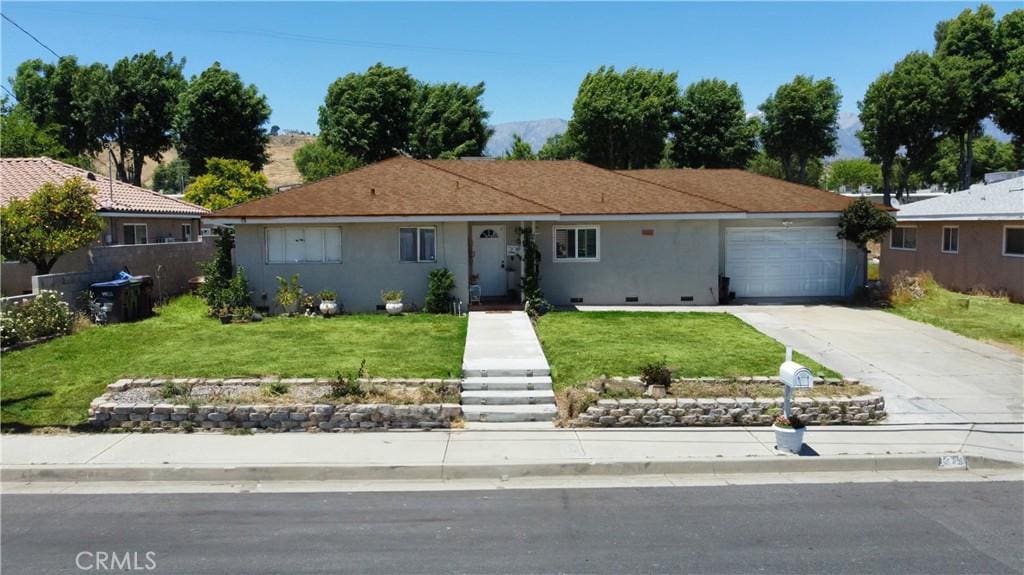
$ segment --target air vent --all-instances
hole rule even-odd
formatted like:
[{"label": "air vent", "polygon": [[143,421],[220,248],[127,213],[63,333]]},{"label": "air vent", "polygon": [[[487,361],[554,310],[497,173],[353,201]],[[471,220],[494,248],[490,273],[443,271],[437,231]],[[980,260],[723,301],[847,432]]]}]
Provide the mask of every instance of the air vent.
[{"label": "air vent", "polygon": [[583,298],[575,297],[574,298],[570,298],[570,303],[574,303],[575,304],[579,303],[583,303]]},{"label": "air vent", "polygon": [[680,299],[680,301],[685,302],[691,302],[694,300],[693,296],[682,296]]},{"label": "air vent", "polygon": [[628,296],[625,298],[625,302],[630,303],[635,303],[639,301],[639,298],[636,296]]},{"label": "air vent", "polygon": [[379,311],[384,311],[386,310],[386,306],[383,304],[377,304],[376,306],[376,310]]}]

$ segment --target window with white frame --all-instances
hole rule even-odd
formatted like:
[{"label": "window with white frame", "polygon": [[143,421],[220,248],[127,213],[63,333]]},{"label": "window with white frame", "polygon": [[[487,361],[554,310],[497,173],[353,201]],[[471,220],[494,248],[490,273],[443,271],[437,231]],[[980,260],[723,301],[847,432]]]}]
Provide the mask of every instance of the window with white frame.
[{"label": "window with white frame", "polygon": [[192,231],[192,224],[191,223],[187,224],[182,224],[181,229],[182,241],[188,242],[193,240]]},{"label": "window with white frame", "polygon": [[890,237],[890,248],[900,250],[916,250],[916,227],[906,227],[900,226],[892,230]]},{"label": "window with white frame", "polygon": [[400,241],[400,262],[436,262],[436,227],[429,227],[403,227],[399,229]]},{"label": "window with white frame", "polygon": [[1003,245],[1003,255],[1010,256],[1024,257],[1024,226],[1004,226]]},{"label": "window with white frame", "polygon": [[599,261],[599,227],[584,227],[554,227],[554,260],[559,261]]},{"label": "window with white frame", "polygon": [[341,229],[337,227],[307,227],[288,226],[284,227],[266,227],[266,251],[268,263],[341,263]]},{"label": "window with white frame", "polygon": [[942,229],[942,245],[941,249],[943,253],[958,253],[959,237],[959,228],[956,226],[944,226]]},{"label": "window with white frame", "polygon": [[128,223],[123,225],[122,244],[127,245],[148,244],[148,228],[147,224]]}]

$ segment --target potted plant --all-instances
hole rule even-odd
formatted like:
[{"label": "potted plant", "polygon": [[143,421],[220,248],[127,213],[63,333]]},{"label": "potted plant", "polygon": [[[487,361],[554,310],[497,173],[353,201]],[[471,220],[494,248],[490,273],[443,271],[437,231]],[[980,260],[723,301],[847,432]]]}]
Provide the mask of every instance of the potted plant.
[{"label": "potted plant", "polygon": [[798,454],[802,448],[805,429],[803,422],[798,417],[794,416],[787,417],[780,414],[775,418],[772,428],[775,433],[777,450]]},{"label": "potted plant", "polygon": [[318,308],[315,297],[311,294],[303,294],[301,297],[302,306],[304,313],[307,317],[310,316],[316,315]]},{"label": "potted plant", "polygon": [[318,292],[318,298],[320,299],[319,310],[324,317],[329,317],[337,314],[338,311],[337,296],[335,291],[325,289]]},{"label": "potted plant", "polygon": [[275,302],[283,309],[284,313],[289,315],[293,314],[297,311],[302,291],[302,287],[299,283],[299,274],[294,274],[289,280],[277,275],[278,287],[275,296]]},{"label": "potted plant", "polygon": [[403,291],[399,290],[385,290],[381,292],[381,297],[385,305],[385,309],[389,315],[397,315],[402,313],[404,307],[402,301],[403,295]]}]

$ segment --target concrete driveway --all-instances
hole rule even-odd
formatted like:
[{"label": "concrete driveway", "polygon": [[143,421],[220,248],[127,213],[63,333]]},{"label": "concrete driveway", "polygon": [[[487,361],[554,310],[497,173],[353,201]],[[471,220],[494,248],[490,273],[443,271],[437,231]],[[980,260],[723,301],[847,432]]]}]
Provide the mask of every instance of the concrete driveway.
[{"label": "concrete driveway", "polygon": [[[881,390],[885,396],[891,423],[972,422],[1024,422],[1024,357],[1013,352],[882,311],[829,305],[749,305],[745,306],[646,308],[599,308],[641,311],[715,311],[732,313],[766,334],[848,377],[856,378]],[[597,307],[580,308],[597,311]]]}]

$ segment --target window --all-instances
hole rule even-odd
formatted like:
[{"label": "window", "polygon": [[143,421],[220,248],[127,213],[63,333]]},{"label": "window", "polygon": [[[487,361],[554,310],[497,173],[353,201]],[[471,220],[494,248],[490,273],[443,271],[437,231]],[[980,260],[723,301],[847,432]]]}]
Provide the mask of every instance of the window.
[{"label": "window", "polygon": [[400,262],[434,262],[436,258],[436,227],[412,227],[408,228],[402,227],[400,231]]},{"label": "window", "polygon": [[555,227],[554,232],[554,260],[559,261],[599,261],[599,229],[595,227]]},{"label": "window", "polygon": [[182,236],[182,240],[187,242],[193,240],[192,233],[192,224],[182,224],[181,227]]},{"label": "window", "polygon": [[944,226],[942,230],[943,231],[942,238],[942,253],[958,253],[958,245],[959,231],[957,226]]},{"label": "window", "polygon": [[1004,226],[1003,251],[1003,255],[1010,256],[1024,257],[1024,226]]},{"label": "window", "polygon": [[900,250],[916,250],[916,227],[897,227],[891,232],[890,241],[890,248]]},{"label": "window", "polygon": [[266,231],[267,263],[341,263],[341,229],[337,227],[268,227]]},{"label": "window", "polygon": [[123,239],[122,244],[126,245],[147,244],[148,242],[148,226],[145,224],[123,224]]}]

